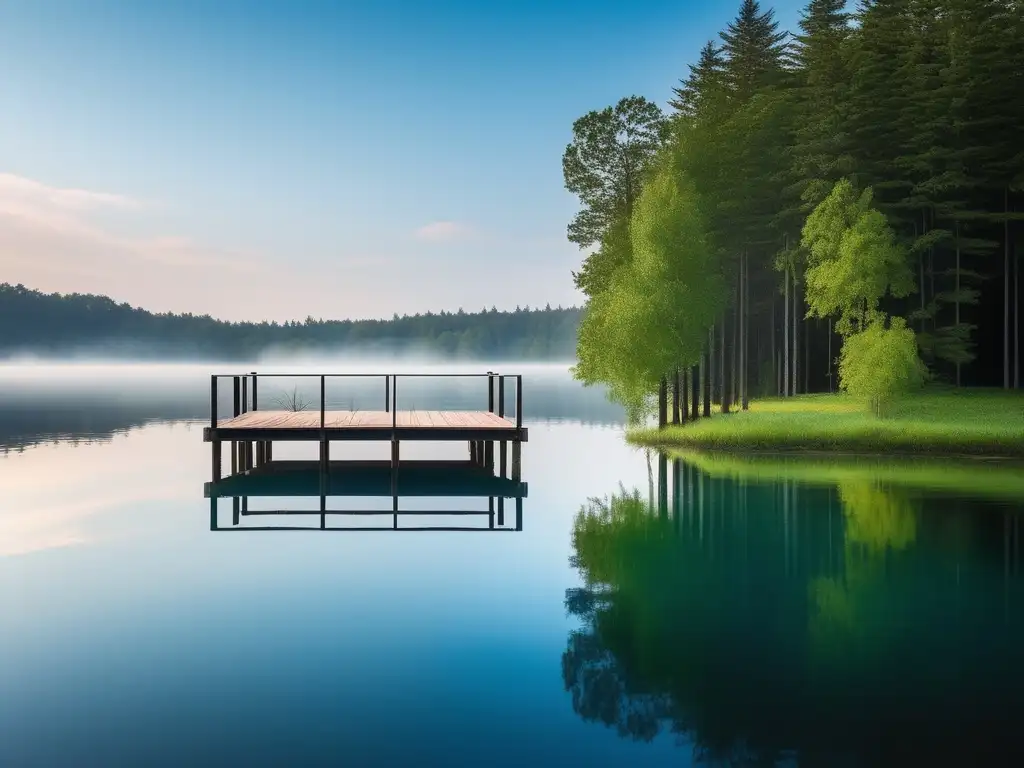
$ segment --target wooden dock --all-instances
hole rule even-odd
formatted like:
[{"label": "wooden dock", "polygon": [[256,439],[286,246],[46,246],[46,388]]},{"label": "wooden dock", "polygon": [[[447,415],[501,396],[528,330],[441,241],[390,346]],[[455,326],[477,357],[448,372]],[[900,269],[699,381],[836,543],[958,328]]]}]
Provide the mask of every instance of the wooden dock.
[{"label": "wooden dock", "polygon": [[[326,477],[336,463],[330,460],[330,443],[340,441],[385,441],[391,444],[390,470],[392,487],[398,482],[397,473],[401,465],[400,446],[403,441],[465,442],[469,448],[466,464],[508,477],[508,450],[511,446],[511,476],[517,483],[521,476],[521,445],[529,439],[522,420],[522,375],[484,374],[261,374],[253,372],[247,374],[211,375],[211,422],[203,431],[203,440],[212,444],[212,483],[222,481],[222,444],[230,445],[231,475],[244,474],[273,463],[273,444],[281,442],[315,442],[320,444],[319,472]],[[486,383],[486,411],[400,410],[399,382],[417,378],[446,379],[479,379]],[[261,379],[320,379],[319,408],[260,409],[258,394]],[[384,410],[336,410],[327,408],[326,385],[331,379],[376,379],[382,383]],[[219,414],[219,383],[226,378],[231,383],[232,407],[230,414]],[[515,386],[515,408],[512,417],[505,416],[505,393],[507,381]]]}]

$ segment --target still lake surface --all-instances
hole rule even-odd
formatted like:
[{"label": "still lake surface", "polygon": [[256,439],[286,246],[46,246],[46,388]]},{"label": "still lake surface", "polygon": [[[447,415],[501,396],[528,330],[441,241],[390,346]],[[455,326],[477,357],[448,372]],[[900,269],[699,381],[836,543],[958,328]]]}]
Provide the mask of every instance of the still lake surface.
[{"label": "still lake surface", "polygon": [[[1019,547],[1024,473],[1019,466],[864,463],[838,467],[701,458],[668,459],[626,446],[620,409],[573,382],[564,366],[499,366],[525,375],[523,477],[529,487],[519,531],[443,532],[237,531],[229,507],[213,532],[203,486],[210,476],[210,449],[200,441],[209,411],[209,366],[6,365],[0,373],[0,766],[404,765],[437,766],[772,764],[776,765],[1024,765],[1018,718],[1024,710],[1024,588]],[[422,383],[402,388],[399,407],[485,408],[483,384]],[[332,384],[328,407],[380,408],[384,395],[369,385]],[[480,509],[480,499],[402,499],[403,509]],[[465,446],[420,447],[409,454],[464,458]],[[285,379],[275,391],[260,382],[263,408],[293,390]],[[314,457],[316,446],[275,447],[275,457]],[[318,510],[319,499],[299,498],[295,509]]]}]

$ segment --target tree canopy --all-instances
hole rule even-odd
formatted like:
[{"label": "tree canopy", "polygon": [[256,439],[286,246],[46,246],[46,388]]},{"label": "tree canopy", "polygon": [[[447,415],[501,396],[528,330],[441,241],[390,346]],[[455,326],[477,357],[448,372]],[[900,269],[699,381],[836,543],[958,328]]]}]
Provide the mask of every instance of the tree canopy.
[{"label": "tree canopy", "polygon": [[[705,333],[701,369],[717,402],[734,402],[738,395],[786,395],[833,388],[843,342],[879,321],[878,338],[912,340],[932,376],[951,383],[1020,386],[1021,229],[1024,225],[1024,156],[1018,136],[1024,114],[1024,13],[1019,0],[865,0],[852,9],[842,0],[809,0],[792,35],[780,28],[772,10],[757,0],[740,0],[737,15],[699,49],[669,103],[668,131],[647,131],[642,152],[651,172],[624,175],[614,107],[590,113],[574,125],[574,147],[600,147],[601,151],[566,151],[566,187],[580,195],[583,207],[570,226],[570,240],[598,246],[574,275],[588,299],[578,347],[585,381],[629,369],[633,401],[651,396],[674,371],[693,363],[694,351],[673,336],[687,319],[710,316],[687,292],[707,278],[720,281],[710,335]],[[646,188],[664,204],[696,212],[702,234],[684,247],[672,229],[690,214],[657,209],[646,236],[635,232]],[[656,253],[661,270],[628,266]],[[676,195],[664,177],[665,157],[670,157]],[[605,364],[592,366],[599,345]],[[656,106],[646,112],[654,123]]]}]

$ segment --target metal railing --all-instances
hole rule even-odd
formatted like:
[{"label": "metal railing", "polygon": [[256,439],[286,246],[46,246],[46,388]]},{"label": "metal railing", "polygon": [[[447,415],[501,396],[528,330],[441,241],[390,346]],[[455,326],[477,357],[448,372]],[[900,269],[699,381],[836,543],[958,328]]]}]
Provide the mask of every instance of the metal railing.
[{"label": "metal railing", "polygon": [[[374,374],[368,373],[311,374],[281,373],[259,373],[254,371],[243,374],[211,374],[211,428],[216,429],[218,425],[218,380],[231,378],[233,390],[233,418],[248,412],[258,410],[258,383],[260,379],[277,378],[293,379],[300,378],[320,378],[320,429],[325,428],[326,401],[326,383],[328,379],[363,379],[384,378],[384,411],[392,413],[392,428],[397,428],[398,396],[398,379],[460,378],[465,379],[487,378],[488,382],[488,412],[494,413],[501,418],[505,418],[505,383],[507,379],[515,379],[515,424],[517,429],[522,429],[522,406],[523,398],[521,374],[500,374],[495,372],[473,373]],[[251,379],[251,405],[250,409],[249,384]]]}]

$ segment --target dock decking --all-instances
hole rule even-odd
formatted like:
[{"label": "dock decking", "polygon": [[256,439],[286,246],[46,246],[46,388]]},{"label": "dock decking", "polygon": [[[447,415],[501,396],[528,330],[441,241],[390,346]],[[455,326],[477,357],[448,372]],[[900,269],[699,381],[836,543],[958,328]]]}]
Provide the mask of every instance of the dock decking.
[{"label": "dock decking", "polygon": [[322,432],[326,432],[329,440],[390,440],[394,438],[402,440],[528,440],[528,429],[517,427],[516,422],[491,412],[451,411],[343,411],[337,410],[309,411],[256,410],[226,419],[218,419],[216,434],[223,440],[254,439],[271,439],[293,441],[320,441]]}]

